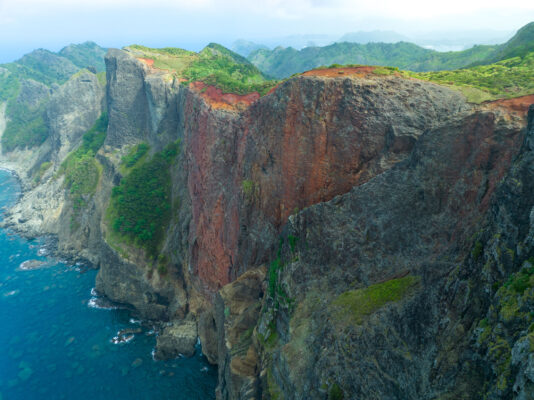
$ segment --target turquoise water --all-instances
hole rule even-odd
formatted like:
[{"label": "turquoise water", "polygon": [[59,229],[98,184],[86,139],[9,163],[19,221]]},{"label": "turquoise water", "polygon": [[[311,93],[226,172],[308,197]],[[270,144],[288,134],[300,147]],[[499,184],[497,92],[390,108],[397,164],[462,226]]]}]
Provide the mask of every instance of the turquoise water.
[{"label": "turquoise water", "polygon": [[[127,310],[114,308],[95,308],[93,304],[106,305],[106,301],[96,298],[92,292],[96,271],[58,261],[46,256],[46,242],[41,239],[29,241],[0,228],[0,400],[63,399],[74,400],[93,399],[213,399],[216,382],[216,369],[208,364],[198,348],[196,356],[166,361],[154,361],[151,354],[155,344],[155,337],[151,326],[146,326],[132,317]],[[18,197],[19,184],[9,172],[0,170],[0,207],[14,203]],[[137,331],[129,342],[114,344],[111,339],[123,328]],[[21,270],[20,264],[28,260],[40,260],[46,264],[37,269]]]}]

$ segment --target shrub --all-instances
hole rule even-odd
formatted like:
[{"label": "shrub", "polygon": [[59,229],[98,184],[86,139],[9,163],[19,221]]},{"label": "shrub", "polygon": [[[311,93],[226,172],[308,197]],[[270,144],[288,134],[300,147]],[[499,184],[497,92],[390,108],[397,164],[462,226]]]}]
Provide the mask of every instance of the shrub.
[{"label": "shrub", "polygon": [[478,240],[475,244],[471,253],[474,260],[475,261],[477,261],[482,254],[483,250],[483,246],[481,242],[479,241]]},{"label": "shrub", "polygon": [[31,110],[24,104],[14,100],[9,102],[5,112],[9,117],[2,139],[2,149],[4,153],[19,148],[35,147],[43,143],[48,138],[49,132],[44,120],[44,105],[42,105],[36,110]]},{"label": "shrub", "polygon": [[344,399],[344,395],[342,390],[338,384],[336,383],[331,386],[331,387],[328,394],[328,400],[342,400]]},{"label": "shrub", "polygon": [[132,167],[149,151],[150,147],[147,143],[140,143],[132,148],[128,154],[121,159],[121,164],[128,168]]},{"label": "shrub", "polygon": [[97,186],[100,175],[100,167],[94,157],[96,153],[102,145],[105,139],[106,135],[108,121],[107,114],[103,113],[85,135],[83,136],[81,145],[75,151],[71,152],[61,165],[57,175],[65,174],[65,185],[72,200],[74,209],[77,210],[85,206],[87,197],[93,194]]},{"label": "shrub", "polygon": [[112,229],[126,239],[145,249],[151,257],[156,256],[158,248],[171,216],[171,199],[170,166],[178,151],[178,143],[173,143],[165,148],[162,152],[156,154],[149,160],[135,165],[128,175],[123,178],[118,186],[114,187],[107,213]]}]

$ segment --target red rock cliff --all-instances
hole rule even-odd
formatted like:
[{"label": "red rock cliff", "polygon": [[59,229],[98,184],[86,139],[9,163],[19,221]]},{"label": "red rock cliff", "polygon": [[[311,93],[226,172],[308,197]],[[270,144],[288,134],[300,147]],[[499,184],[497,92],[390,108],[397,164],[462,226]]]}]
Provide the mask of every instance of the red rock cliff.
[{"label": "red rock cliff", "polygon": [[250,267],[268,260],[282,225],[292,213],[316,203],[329,200],[380,173],[406,156],[419,136],[427,129],[434,127],[467,107],[460,96],[439,86],[393,76],[359,75],[335,78],[319,76],[301,76],[288,81],[241,112],[219,110],[195,95],[187,96],[184,102],[184,139],[188,185],[192,207],[192,219],[190,229],[190,266],[208,292],[212,292],[233,280]]}]

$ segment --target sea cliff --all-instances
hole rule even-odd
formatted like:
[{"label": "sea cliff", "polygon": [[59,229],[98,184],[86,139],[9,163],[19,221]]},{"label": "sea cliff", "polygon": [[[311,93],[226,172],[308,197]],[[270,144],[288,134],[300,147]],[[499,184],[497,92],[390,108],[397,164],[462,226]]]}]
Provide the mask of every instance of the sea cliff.
[{"label": "sea cliff", "polygon": [[[198,334],[209,361],[219,365],[219,399],[301,399],[378,398],[382,399],[481,398],[528,398],[534,386],[531,323],[534,216],[533,159],[534,109],[527,116],[528,100],[470,105],[460,93],[435,84],[399,75],[374,73],[372,68],[329,69],[292,77],[263,96],[225,96],[201,83],[184,83],[177,76],[130,51],[110,49],[106,56],[106,88],[90,70],[74,76],[47,96],[46,119],[51,135],[37,148],[4,152],[1,164],[15,169],[26,185],[23,196],[4,222],[29,235],[55,234],[60,253],[85,260],[99,268],[96,289],[115,301],[130,304],[145,319],[169,322],[158,338],[158,357],[188,354]],[[119,205],[120,188],[143,164],[165,159],[165,219],[153,230],[162,234],[156,252],[117,230],[113,204]],[[85,161],[96,171],[94,185],[79,192],[63,166],[76,149],[91,149],[86,135],[102,113],[107,114],[106,138],[94,154],[87,150]],[[140,146],[149,150],[137,160]]]}]

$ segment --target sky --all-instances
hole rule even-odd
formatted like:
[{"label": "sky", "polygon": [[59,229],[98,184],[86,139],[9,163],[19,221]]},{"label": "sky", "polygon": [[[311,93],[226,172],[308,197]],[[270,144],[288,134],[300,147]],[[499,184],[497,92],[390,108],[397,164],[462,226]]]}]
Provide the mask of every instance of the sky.
[{"label": "sky", "polygon": [[392,30],[405,35],[423,35],[437,31],[445,35],[463,35],[473,31],[492,30],[495,34],[513,32],[534,19],[534,0],[450,0],[443,2],[424,0],[381,0],[375,1],[345,0],[97,0],[0,0],[0,62],[9,62],[36,48],[45,48],[56,51],[69,44],[92,40],[105,47],[121,47],[135,43],[153,47],[170,46],[198,50],[210,42],[217,42],[228,46],[238,38],[260,42],[289,35],[318,34],[341,36],[348,32],[376,30]]}]

